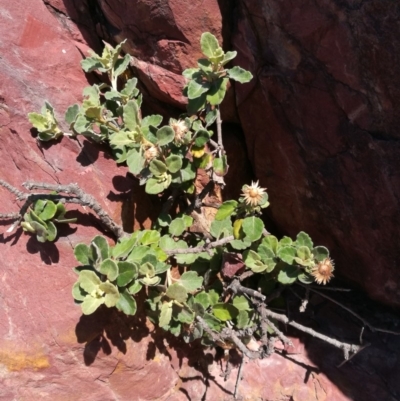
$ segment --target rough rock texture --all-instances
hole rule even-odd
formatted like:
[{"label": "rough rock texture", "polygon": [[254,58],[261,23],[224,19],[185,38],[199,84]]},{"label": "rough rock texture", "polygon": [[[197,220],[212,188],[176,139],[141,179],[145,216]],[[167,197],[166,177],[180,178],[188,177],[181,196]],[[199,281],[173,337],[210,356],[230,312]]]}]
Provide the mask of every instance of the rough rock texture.
[{"label": "rough rock texture", "polygon": [[400,306],[400,271],[397,265],[400,258],[400,249],[394,239],[399,237],[400,161],[399,122],[400,84],[397,59],[400,49],[398,20],[400,16],[399,4],[384,0],[354,1],[308,0],[284,2],[278,1],[247,0],[239,2],[237,27],[233,41],[234,47],[241,53],[238,62],[254,72],[257,78],[246,87],[237,87],[237,104],[255,174],[268,189],[271,196],[271,215],[280,228],[294,236],[300,227],[331,249],[337,266],[337,272],[361,286],[375,299],[396,306]]},{"label": "rough rock texture", "polygon": [[[212,0],[127,1],[107,0],[22,0],[0,4],[0,158],[0,177],[19,188],[25,180],[67,183],[75,182],[102,202],[104,208],[118,221],[123,215],[126,229],[146,226],[154,206],[122,169],[103,154],[104,148],[65,139],[60,144],[40,146],[32,136],[25,114],[39,109],[45,99],[53,104],[61,117],[67,106],[79,100],[87,79],[79,68],[79,61],[89,46],[100,51],[101,38],[110,41],[128,37],[127,48],[135,57],[134,65],[152,108],[183,107],[180,72],[199,57],[198,37],[204,30],[229,39],[231,29],[234,47],[241,53],[238,63],[251,69],[257,77],[255,84],[237,89],[237,106],[256,174],[268,187],[274,205],[272,213],[282,229],[292,233],[301,227],[333,248],[339,271],[365,286],[373,296],[398,306],[395,245],[397,222],[394,210],[398,173],[395,105],[399,87],[395,69],[398,5],[390,1],[338,2],[293,2],[280,9],[281,2],[242,1],[237,3]],[[225,383],[211,352],[194,345],[185,346],[137,318],[127,319],[114,311],[102,310],[90,317],[82,317],[69,292],[74,281],[72,247],[79,242],[88,242],[98,232],[99,223],[90,211],[78,208],[74,213],[84,224],[64,229],[56,244],[40,244],[26,235],[5,233],[8,225],[2,222],[0,285],[0,400],[82,400],[95,401],[122,400],[231,400],[238,366]],[[399,398],[399,342],[389,335],[368,335],[373,345],[339,369],[334,367],[341,362],[342,353],[310,338],[296,339],[286,358],[276,354],[265,361],[246,363],[239,393],[243,400],[288,401],[393,401]],[[345,340],[357,341],[360,327],[316,297],[306,322],[319,330]],[[3,187],[1,212],[17,211],[19,206]],[[224,119],[237,121],[233,89]],[[394,317],[377,310],[377,324],[388,324]],[[365,315],[373,309],[367,304],[358,312]],[[237,138],[227,146],[242,146]],[[232,168],[237,179],[238,162]]]}]

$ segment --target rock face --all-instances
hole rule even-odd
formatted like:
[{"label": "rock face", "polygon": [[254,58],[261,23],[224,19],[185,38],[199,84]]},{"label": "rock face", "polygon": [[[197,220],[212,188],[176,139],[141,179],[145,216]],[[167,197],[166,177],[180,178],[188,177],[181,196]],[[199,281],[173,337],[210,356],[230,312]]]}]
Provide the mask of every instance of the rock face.
[{"label": "rock face", "polygon": [[238,23],[233,42],[241,56],[238,62],[254,72],[257,78],[249,86],[236,88],[238,110],[256,176],[270,189],[272,217],[281,229],[293,235],[301,228],[331,249],[339,274],[362,286],[374,299],[400,307],[400,272],[396,264],[400,257],[400,249],[393,239],[399,236],[400,159],[399,124],[400,79],[397,73],[397,55],[400,49],[398,19],[400,15],[400,8],[391,1],[310,1],[290,2],[250,0],[241,2],[238,8]]},{"label": "rock face", "polygon": [[[99,52],[102,38],[110,42],[128,38],[125,49],[135,57],[134,64],[150,107],[175,111],[184,107],[181,72],[199,57],[199,36],[207,30],[239,51],[239,64],[253,71],[256,78],[252,84],[232,89],[224,113],[225,120],[241,122],[256,176],[268,187],[272,200],[271,215],[282,230],[292,234],[302,228],[333,250],[338,272],[363,286],[372,297],[400,306],[398,269],[394,270],[399,254],[394,240],[398,231],[399,168],[396,100],[399,96],[399,79],[394,68],[398,51],[398,5],[390,0],[297,2],[259,1],[176,0],[158,1],[21,0],[0,5],[0,55],[0,177],[20,189],[25,180],[64,184],[75,182],[98,199],[109,214],[118,221],[123,216],[126,230],[147,226],[146,216],[155,208],[124,170],[104,155],[104,148],[64,138],[60,144],[39,146],[31,133],[26,113],[39,110],[46,99],[55,107],[61,120],[67,106],[81,100],[81,91],[88,81],[78,65],[89,46]],[[238,366],[225,383],[211,352],[194,345],[185,346],[137,318],[128,319],[109,309],[88,317],[82,317],[69,292],[75,279],[72,249],[79,241],[88,243],[101,227],[91,211],[78,208],[74,213],[83,224],[64,229],[56,244],[40,244],[26,235],[7,233],[5,222],[1,233],[2,267],[0,273],[0,400],[37,400],[41,399],[102,401],[113,400],[232,400]],[[395,400],[400,391],[397,380],[399,344],[385,342],[388,337],[370,337],[376,347],[349,362],[339,371],[334,368],[341,360],[341,353],[308,339],[305,347],[298,339],[286,359],[280,355],[246,364],[239,393],[243,400],[356,401]],[[20,210],[12,194],[1,188],[1,214]],[[313,324],[342,339],[343,332],[332,332],[324,320]],[[358,338],[357,327],[349,325],[351,338]]]}]

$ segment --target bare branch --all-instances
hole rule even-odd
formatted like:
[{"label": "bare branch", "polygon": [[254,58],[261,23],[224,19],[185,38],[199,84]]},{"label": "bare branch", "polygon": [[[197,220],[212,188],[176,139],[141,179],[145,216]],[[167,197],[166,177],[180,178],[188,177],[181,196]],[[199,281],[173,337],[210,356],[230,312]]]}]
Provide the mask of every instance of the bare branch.
[{"label": "bare branch", "polygon": [[396,335],[400,335],[400,332],[397,332],[389,330],[378,328],[372,325],[366,320],[351,309],[342,304],[334,299],[328,296],[321,292],[309,287],[306,285],[299,283],[295,283],[305,288],[309,288],[309,290],[321,296],[322,297],[327,299],[339,306],[354,316],[358,319],[367,327],[373,332],[377,331],[380,332]]},{"label": "bare branch", "polygon": [[245,357],[243,356],[240,363],[239,368],[235,385],[234,394],[234,398],[237,399],[238,391],[239,384],[242,378],[242,371],[244,363],[244,361]]},{"label": "bare branch", "polygon": [[260,299],[261,301],[265,301],[266,297],[266,296],[255,290],[245,287],[241,285],[239,280],[235,278],[228,287],[228,289],[232,291],[235,294],[246,294],[254,298]]},{"label": "bare branch", "polygon": [[203,246],[194,247],[192,248],[182,249],[168,250],[164,252],[168,255],[187,254],[194,254],[199,253],[206,252],[211,249],[224,245],[234,240],[234,236],[229,236],[215,241],[207,244]]},{"label": "bare branch", "polygon": [[303,332],[320,339],[340,349],[344,352],[344,358],[348,359],[350,354],[356,353],[365,347],[354,344],[347,343],[336,340],[317,332],[310,328],[304,326],[296,322],[291,320],[284,315],[279,314],[266,309],[266,315],[283,323],[294,327]]},{"label": "bare branch", "polygon": [[26,198],[26,194],[20,191],[5,181],[4,180],[0,180],[0,186],[2,186],[15,195],[16,195],[17,199],[21,200]]}]

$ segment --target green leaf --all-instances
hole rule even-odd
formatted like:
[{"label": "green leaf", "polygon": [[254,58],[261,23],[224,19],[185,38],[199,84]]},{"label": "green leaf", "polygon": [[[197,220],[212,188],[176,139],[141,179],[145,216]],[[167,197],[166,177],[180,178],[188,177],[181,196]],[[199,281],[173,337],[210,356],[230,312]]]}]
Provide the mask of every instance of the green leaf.
[{"label": "green leaf", "polygon": [[139,90],[136,89],[137,82],[138,82],[137,78],[131,78],[126,82],[125,86],[121,91],[122,94],[129,97],[134,96],[136,96],[135,92]]},{"label": "green leaf", "polygon": [[321,262],[325,259],[329,257],[329,251],[326,247],[322,246],[315,246],[317,247],[313,248],[312,253],[313,254],[315,259],[319,262]]},{"label": "green leaf", "polygon": [[183,215],[182,218],[184,221],[186,227],[188,228],[192,226],[193,224],[193,219],[192,217],[187,215]]},{"label": "green leaf", "polygon": [[306,284],[312,284],[314,281],[314,277],[304,272],[301,272],[297,277],[297,278],[301,283]]},{"label": "green leaf", "polygon": [[195,114],[199,112],[205,108],[206,102],[206,97],[207,99],[206,93],[203,93],[202,95],[197,98],[193,99],[188,99],[188,104],[187,106],[188,114],[191,115]]},{"label": "green leaf", "polygon": [[145,127],[151,126],[158,127],[161,123],[163,119],[164,118],[160,115],[149,115],[151,116],[147,116],[142,119],[142,123],[141,124],[142,128]]},{"label": "green leaf", "polygon": [[88,73],[103,67],[103,65],[99,60],[98,58],[93,57],[89,57],[81,61],[81,66],[84,71]]},{"label": "green leaf", "polygon": [[131,145],[135,143],[134,137],[132,132],[121,131],[111,135],[110,140],[110,144],[114,147],[130,146]]},{"label": "green leaf", "polygon": [[159,241],[161,236],[159,232],[155,230],[144,230],[143,233],[142,237],[140,239],[140,243],[143,245],[148,245],[156,243]]},{"label": "green leaf", "polygon": [[236,325],[238,329],[243,329],[247,327],[249,325],[250,321],[249,313],[248,312],[244,310],[240,310],[238,315],[237,318],[237,323]]},{"label": "green leaf", "polygon": [[162,304],[160,313],[159,324],[160,327],[164,327],[168,326],[171,320],[172,316],[172,302],[166,302]]},{"label": "green leaf", "polygon": [[216,220],[212,221],[210,228],[210,233],[214,238],[219,239],[219,238],[231,235],[233,231],[232,224],[232,223],[229,217],[222,220]]},{"label": "green leaf", "polygon": [[296,240],[296,244],[300,246],[304,246],[309,248],[310,249],[314,248],[313,247],[313,243],[310,237],[307,233],[303,232],[301,232],[297,235]]},{"label": "green leaf", "polygon": [[161,280],[161,277],[157,276],[153,276],[155,277],[145,277],[140,279],[140,282],[147,286],[155,286],[159,284]]},{"label": "green leaf", "polygon": [[127,256],[129,254],[136,244],[138,235],[138,232],[134,232],[129,238],[124,238],[119,240],[112,250],[112,256],[115,258],[123,258]]},{"label": "green leaf", "polygon": [[207,142],[209,141],[210,137],[210,135],[208,131],[203,129],[198,131],[195,134],[195,146],[199,147],[204,147]]},{"label": "green leaf", "polygon": [[237,56],[237,52],[235,51],[229,51],[225,53],[222,63],[222,65],[224,65],[226,64]]},{"label": "green leaf", "polygon": [[267,235],[267,236],[263,238],[262,243],[264,245],[272,250],[274,254],[276,254],[278,246],[278,241],[276,237],[272,235]]},{"label": "green leaf", "polygon": [[83,134],[88,131],[90,124],[89,120],[83,115],[81,114],[79,114],[73,126],[73,128],[77,133],[82,134]]},{"label": "green leaf", "polygon": [[75,105],[71,105],[67,110],[65,114],[65,121],[70,125],[74,122],[76,118],[79,113],[80,108],[78,104],[73,104]]},{"label": "green leaf", "polygon": [[221,303],[217,303],[212,307],[212,311],[215,317],[217,317],[219,320],[224,321],[232,320],[237,317],[237,316],[239,312],[237,308],[233,305],[231,304]]},{"label": "green leaf", "polygon": [[32,113],[28,113],[28,118],[30,122],[33,126],[35,128],[40,132],[41,131],[46,131],[48,128],[48,121],[47,117],[35,112],[30,112]]},{"label": "green leaf", "polygon": [[127,289],[130,294],[133,295],[137,293],[142,289],[142,284],[138,281],[136,281],[132,283]]},{"label": "green leaf", "polygon": [[194,297],[195,302],[201,305],[204,309],[205,310],[210,306],[210,302],[209,295],[205,292],[203,291],[199,293]]},{"label": "green leaf", "polygon": [[186,227],[185,220],[182,218],[175,218],[171,223],[169,227],[169,233],[174,236],[179,236],[185,231]]},{"label": "green leaf", "polygon": [[214,158],[213,163],[213,167],[215,174],[222,177],[222,176],[226,175],[227,171],[228,171],[227,158],[226,156],[223,156],[219,158]]},{"label": "green leaf", "polygon": [[198,59],[197,63],[200,69],[208,75],[208,73],[211,73],[213,69],[212,67],[212,63],[207,59]]},{"label": "green leaf", "polygon": [[82,270],[79,274],[79,276],[78,281],[81,287],[89,294],[96,290],[101,283],[100,279],[99,278],[93,271],[87,270]]},{"label": "green leaf", "polygon": [[204,313],[203,318],[204,320],[211,329],[216,331],[219,332],[222,330],[222,325],[219,319],[208,313]]},{"label": "green leaf", "polygon": [[151,278],[155,276],[155,269],[153,265],[149,262],[145,262],[140,266],[139,271],[141,275],[145,275]]},{"label": "green leaf", "polygon": [[260,256],[256,252],[252,250],[248,250],[243,253],[243,256],[245,264],[248,267],[255,273],[259,273],[263,272],[267,270],[268,266],[263,263]]},{"label": "green leaf", "polygon": [[162,161],[155,159],[153,159],[150,163],[149,168],[152,174],[156,175],[154,176],[159,176],[163,174],[167,171],[167,167]]},{"label": "green leaf", "polygon": [[248,239],[253,242],[256,241],[261,238],[264,227],[264,224],[260,218],[252,216],[253,217],[248,217],[244,219],[242,224],[242,228]]},{"label": "green leaf", "polygon": [[121,261],[117,263],[118,267],[118,272],[119,272],[116,283],[120,287],[126,286],[128,284],[135,278],[137,277],[138,273],[138,266],[134,263]]},{"label": "green leaf", "polygon": [[242,250],[246,249],[251,246],[251,242],[249,240],[245,239],[241,240],[234,240],[229,243],[235,250]]},{"label": "green leaf", "polygon": [[74,251],[74,255],[78,262],[79,262],[83,265],[89,265],[90,263],[90,250],[88,246],[87,245],[82,243],[75,246]]},{"label": "green leaf", "polygon": [[203,281],[203,277],[199,277],[196,271],[188,271],[184,273],[183,273],[179,280],[179,283],[185,288],[187,292],[192,292],[198,289],[202,286]]},{"label": "green leaf", "polygon": [[261,243],[257,250],[257,252],[261,257],[261,258],[264,263],[269,259],[274,259],[275,255],[273,251],[267,246],[263,243]]},{"label": "green leaf", "polygon": [[100,255],[102,260],[109,258],[109,246],[107,241],[106,238],[100,235],[97,236],[92,239],[92,243],[96,244],[98,248],[100,251]]},{"label": "green leaf", "polygon": [[191,324],[194,320],[195,314],[190,310],[186,307],[184,307],[180,309],[179,312],[176,317],[179,322],[186,324]]},{"label": "green leaf", "polygon": [[277,255],[281,260],[290,265],[293,264],[294,259],[296,256],[296,249],[290,246],[285,246],[283,247],[278,249]]},{"label": "green leaf", "polygon": [[82,312],[84,315],[88,315],[94,313],[100,305],[101,305],[105,302],[105,298],[104,297],[98,298],[91,297],[90,295],[87,295],[84,299],[81,305]]},{"label": "green leaf", "polygon": [[51,242],[54,241],[57,235],[57,229],[53,222],[49,221],[47,224],[47,229],[46,240]]},{"label": "green leaf", "polygon": [[297,278],[299,274],[299,269],[295,266],[287,265],[285,264],[283,268],[280,270],[277,278],[279,282],[285,285],[291,284],[296,281]]},{"label": "green leaf", "polygon": [[117,287],[111,283],[107,282],[103,283],[99,285],[99,290],[104,291],[105,294],[104,298],[104,302],[107,307],[114,307],[118,303],[120,296],[119,292]]},{"label": "green leaf", "polygon": [[127,68],[131,59],[131,56],[128,54],[126,54],[122,59],[118,59],[114,67],[114,76],[116,77],[122,74]]},{"label": "green leaf", "polygon": [[167,168],[171,173],[175,173],[179,171],[182,167],[182,157],[181,157],[177,155],[171,154],[165,160]]},{"label": "green leaf", "polygon": [[135,300],[130,293],[126,290],[121,293],[118,301],[116,305],[116,308],[121,311],[127,315],[135,315],[137,310],[137,305]]},{"label": "green leaf", "polygon": [[210,111],[206,114],[205,120],[206,124],[206,127],[208,127],[214,123],[217,117],[218,111],[217,107]]},{"label": "green leaf", "polygon": [[181,303],[185,302],[187,299],[187,295],[188,295],[186,290],[182,285],[178,283],[174,283],[167,288],[166,294],[169,298],[173,299]]},{"label": "green leaf", "polygon": [[199,74],[199,68],[187,68],[189,69],[185,69],[182,73],[183,76],[188,79],[192,79],[197,75]]},{"label": "green leaf", "polygon": [[251,310],[249,303],[245,296],[241,295],[242,296],[235,296],[233,300],[233,305],[240,311],[247,311]]},{"label": "green leaf", "polygon": [[149,253],[150,249],[148,246],[136,246],[131,252],[127,258],[127,261],[139,262]]},{"label": "green leaf", "polygon": [[200,45],[201,43],[201,49],[204,55],[206,55],[208,58],[213,56],[215,52],[219,47],[218,41],[215,36],[208,32],[206,32],[201,35]]},{"label": "green leaf", "polygon": [[117,279],[119,273],[118,268],[118,264],[117,266],[116,262],[111,259],[106,259],[101,262],[99,269],[99,272],[107,276],[108,280],[113,281]]},{"label": "green leaf", "polygon": [[128,153],[126,161],[130,172],[135,175],[139,175],[140,173],[143,169],[145,164],[145,160],[140,150],[136,149],[130,149]]},{"label": "green leaf", "polygon": [[159,129],[158,129],[156,133],[157,139],[157,144],[160,146],[164,146],[170,143],[174,140],[175,136],[174,130],[169,126],[164,126]]},{"label": "green leaf", "polygon": [[123,118],[125,125],[130,131],[134,131],[137,125],[139,125],[139,121],[138,106],[136,101],[135,100],[131,100],[127,102],[127,103],[123,108]]},{"label": "green leaf", "polygon": [[300,246],[296,249],[296,253],[298,257],[304,261],[306,261],[310,259],[311,257],[311,253],[310,249],[306,246]]},{"label": "green leaf", "polygon": [[250,81],[253,77],[253,75],[249,72],[240,67],[236,66],[232,68],[227,70],[228,77],[240,83],[246,83]]},{"label": "green leaf", "polygon": [[214,81],[210,89],[207,94],[207,100],[211,105],[216,106],[222,103],[226,93],[228,81],[229,81],[228,78],[221,78],[215,81]]},{"label": "green leaf", "polygon": [[162,181],[157,178],[150,178],[146,183],[145,189],[146,193],[154,195],[158,194],[165,190],[168,186],[165,185],[169,182],[165,181]]},{"label": "green leaf", "polygon": [[83,301],[88,294],[80,287],[80,283],[78,282],[77,282],[73,285],[72,292],[73,298],[78,301]]},{"label": "green leaf", "polygon": [[209,82],[205,81],[199,81],[194,79],[189,82],[188,87],[187,95],[190,100],[198,98],[209,90],[211,86]]}]

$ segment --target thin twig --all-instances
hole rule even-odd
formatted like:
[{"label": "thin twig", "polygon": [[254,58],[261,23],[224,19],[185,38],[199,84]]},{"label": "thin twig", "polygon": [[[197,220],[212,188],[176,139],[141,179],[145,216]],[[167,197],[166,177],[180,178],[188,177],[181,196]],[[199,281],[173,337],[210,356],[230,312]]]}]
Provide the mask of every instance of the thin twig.
[{"label": "thin twig", "polygon": [[240,363],[239,368],[235,385],[234,394],[234,398],[237,399],[238,394],[238,390],[240,382],[242,378],[242,371],[244,363],[245,356],[243,355]]},{"label": "thin twig", "polygon": [[232,291],[235,294],[246,294],[254,298],[260,299],[261,301],[265,301],[266,297],[266,296],[255,290],[245,287],[241,285],[239,280],[235,278],[228,287],[228,289]]},{"label": "thin twig", "polygon": [[[310,287],[310,291],[314,292],[322,297],[327,299],[339,306],[351,314],[358,319],[367,327],[373,332],[377,331],[380,332],[397,335],[400,335],[400,332],[397,332],[389,330],[378,328],[369,323],[369,322],[355,312],[353,310],[332,298]],[[300,283],[295,283],[305,288],[309,288],[308,286]]]},{"label": "thin twig", "polygon": [[299,330],[312,336],[320,339],[344,351],[344,359],[348,359],[350,354],[356,353],[360,351],[363,347],[359,346],[359,345],[342,342],[317,332],[310,328],[304,326],[296,322],[291,320],[284,315],[279,314],[271,311],[267,309],[266,311],[266,315],[283,323],[289,325],[298,329]]},{"label": "thin twig", "polygon": [[222,123],[220,111],[218,107],[216,109],[217,113],[216,122],[217,128],[218,146],[221,153],[223,154],[225,153],[223,145],[222,132]]},{"label": "thin twig", "polygon": [[183,249],[168,250],[164,251],[167,255],[186,254],[193,254],[205,252],[212,249],[226,244],[234,240],[234,236],[232,235],[209,243],[203,246],[199,246],[191,248]]},{"label": "thin twig", "polygon": [[5,188],[10,192],[17,196],[17,199],[22,200],[26,194],[20,191],[5,181],[4,180],[0,180],[0,186],[2,186]]}]

